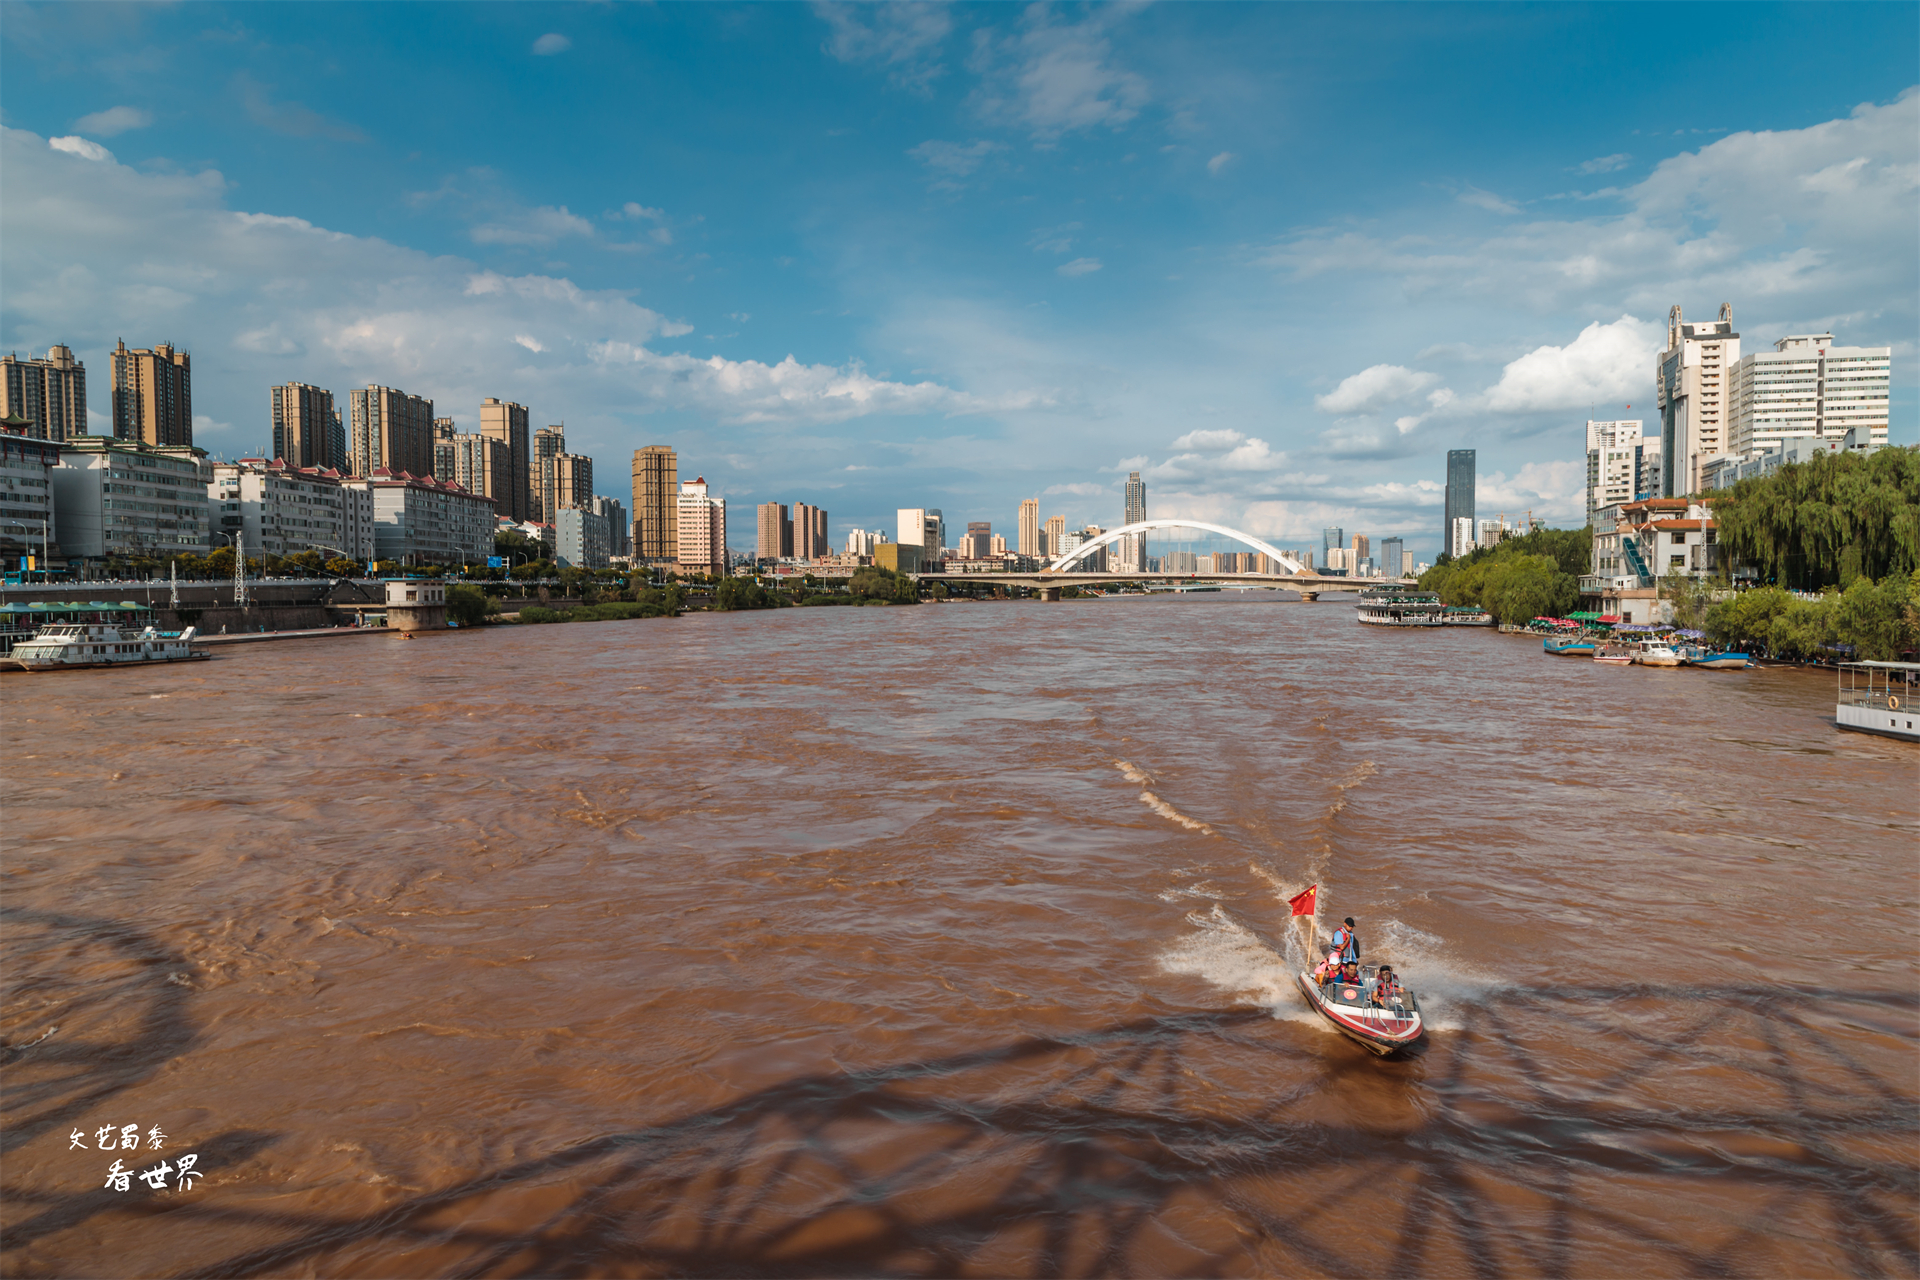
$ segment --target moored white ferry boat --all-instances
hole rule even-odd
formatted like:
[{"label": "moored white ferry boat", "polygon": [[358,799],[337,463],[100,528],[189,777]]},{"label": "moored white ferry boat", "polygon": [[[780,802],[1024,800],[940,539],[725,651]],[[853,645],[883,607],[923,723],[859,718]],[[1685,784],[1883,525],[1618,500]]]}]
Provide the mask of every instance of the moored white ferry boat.
[{"label": "moored white ferry boat", "polygon": [[1444,610],[1441,620],[1444,626],[1476,626],[1489,627],[1495,625],[1495,618],[1485,609],[1468,606],[1449,606]]},{"label": "moored white ferry boat", "polygon": [[1356,620],[1363,624],[1382,626],[1413,627],[1436,627],[1443,624],[1444,608],[1437,594],[1379,592],[1362,595],[1356,613]]},{"label": "moored white ferry boat", "polygon": [[1682,659],[1681,654],[1666,639],[1651,639],[1639,640],[1634,660],[1641,665],[1661,667],[1677,667],[1681,665]]},{"label": "moored white ferry boat", "polygon": [[1872,661],[1840,663],[1836,721],[1837,727],[1920,743],[1920,709],[1914,705],[1920,692],[1920,663]]},{"label": "moored white ferry boat", "polygon": [[180,633],[162,633],[152,626],[136,631],[105,623],[52,624],[37,631],[31,639],[16,644],[9,656],[13,664],[30,671],[40,671],[203,660],[211,655],[191,649],[196,628],[190,627]]}]

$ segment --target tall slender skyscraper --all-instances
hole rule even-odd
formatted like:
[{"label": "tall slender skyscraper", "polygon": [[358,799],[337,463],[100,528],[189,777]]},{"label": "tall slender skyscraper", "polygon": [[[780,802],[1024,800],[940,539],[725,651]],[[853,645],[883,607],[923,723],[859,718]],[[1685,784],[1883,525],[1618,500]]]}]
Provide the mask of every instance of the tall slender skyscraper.
[{"label": "tall slender skyscraper", "polygon": [[1040,544],[1041,532],[1037,498],[1022,500],[1019,507],[1017,553],[1023,556],[1038,556],[1044,554]]},{"label": "tall slender skyscraper", "polygon": [[530,485],[528,518],[538,522],[552,523],[560,506],[567,505],[555,495],[556,472],[552,461],[566,450],[563,427],[550,426],[533,433],[531,441]]},{"label": "tall slender skyscraper", "polygon": [[114,435],[119,439],[136,440],[152,445],[192,445],[192,419],[190,355],[163,343],[149,349],[129,350],[122,339],[112,354]]},{"label": "tall slender skyscraper", "polygon": [[351,431],[347,471],[356,476],[370,476],[374,470],[383,468],[391,472],[404,472],[424,478],[434,475],[433,434],[434,402],[391,388],[377,385],[350,391]]},{"label": "tall slender skyscraper", "polygon": [[673,446],[645,446],[634,453],[632,463],[633,556],[638,563],[678,563],[677,519],[678,507],[677,456]]},{"label": "tall slender skyscraper", "polygon": [[1452,552],[1457,520],[1465,519],[1471,529],[1475,516],[1475,471],[1476,451],[1471,449],[1457,449],[1448,451],[1444,505],[1444,519],[1441,548],[1445,552]]},{"label": "tall slender skyscraper", "polygon": [[511,472],[499,514],[508,516],[516,521],[526,521],[531,517],[533,504],[531,455],[527,406],[488,397],[481,404],[479,433],[500,440],[508,446]]},{"label": "tall slender skyscraper", "polygon": [[1328,552],[1337,549],[1344,549],[1345,543],[1344,529],[1336,526],[1327,526],[1323,532],[1323,551]]},{"label": "tall slender skyscraper", "polygon": [[756,560],[779,560],[792,555],[793,527],[787,506],[776,501],[757,505]]},{"label": "tall slender skyscraper", "polygon": [[726,501],[711,495],[703,476],[682,485],[676,500],[677,514],[678,566],[682,572],[723,575],[727,572],[726,521]]},{"label": "tall slender skyscraper", "polygon": [[21,360],[12,353],[0,359],[0,416],[12,415],[27,418],[32,424],[26,431],[32,438],[60,441],[91,434],[87,419],[84,363],[74,360],[68,346],[52,346],[46,358]]},{"label": "tall slender skyscraper", "polygon": [[331,392],[313,385],[291,382],[270,388],[273,456],[284,460],[292,466],[345,469],[346,459],[331,454],[336,416]]},{"label": "tall slender skyscraper", "polygon": [[1056,557],[1064,553],[1062,545],[1066,532],[1064,516],[1057,515],[1047,518],[1044,527],[1045,539],[1040,554],[1049,557]]}]

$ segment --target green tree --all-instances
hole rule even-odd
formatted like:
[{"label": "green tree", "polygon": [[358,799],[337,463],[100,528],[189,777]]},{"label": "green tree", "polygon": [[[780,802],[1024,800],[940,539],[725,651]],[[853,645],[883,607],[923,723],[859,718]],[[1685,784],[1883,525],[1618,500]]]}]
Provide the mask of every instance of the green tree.
[{"label": "green tree", "polygon": [[1549,554],[1505,556],[1487,563],[1479,590],[1480,604],[1502,623],[1522,624],[1538,616],[1562,616],[1578,597],[1577,579],[1561,570],[1555,558]]},{"label": "green tree", "polygon": [[851,594],[869,599],[882,600],[897,604],[912,604],[918,602],[918,587],[913,579],[879,566],[863,566],[855,571],[848,583]]},{"label": "green tree", "polygon": [[768,591],[750,578],[730,578],[723,581],[716,590],[714,608],[718,611],[735,611],[779,607],[783,602],[776,594]]},{"label": "green tree", "polygon": [[480,587],[463,583],[454,583],[447,588],[446,600],[449,617],[463,627],[479,626],[491,613],[497,613],[499,609],[498,601],[485,595]]},{"label": "green tree", "polygon": [[1893,574],[1911,574],[1920,569],[1920,447],[1884,448],[1870,455],[1836,452],[1784,467],[1767,476],[1749,479],[1712,495],[1714,515],[1723,552],[1756,568],[1765,581],[1806,590],[1848,585],[1861,576],[1877,580]]}]

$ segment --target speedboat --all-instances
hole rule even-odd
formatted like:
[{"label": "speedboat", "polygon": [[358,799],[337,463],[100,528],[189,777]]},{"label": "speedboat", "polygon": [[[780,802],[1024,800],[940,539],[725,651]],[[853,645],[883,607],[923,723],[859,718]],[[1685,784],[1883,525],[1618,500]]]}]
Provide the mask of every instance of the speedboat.
[{"label": "speedboat", "polygon": [[1682,660],[1680,653],[1666,640],[1650,638],[1640,641],[1635,659],[1641,665],[1661,667],[1678,667]]},{"label": "speedboat", "polygon": [[1713,669],[1726,669],[1743,668],[1754,664],[1749,654],[1744,653],[1718,650],[1703,646],[1687,646],[1680,651],[1684,665]]},{"label": "speedboat", "polygon": [[1330,982],[1323,987],[1308,972],[1298,974],[1298,983],[1310,1006],[1332,1024],[1339,1032],[1383,1057],[1410,1045],[1420,1038],[1424,1030],[1421,1014],[1414,994],[1404,986],[1384,1007],[1373,1003],[1376,968],[1362,967],[1360,983]]}]

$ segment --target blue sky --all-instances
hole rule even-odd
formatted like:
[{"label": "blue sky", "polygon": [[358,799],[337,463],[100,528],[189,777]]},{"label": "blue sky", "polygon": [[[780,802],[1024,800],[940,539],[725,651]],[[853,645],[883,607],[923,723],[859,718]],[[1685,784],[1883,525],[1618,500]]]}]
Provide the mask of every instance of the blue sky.
[{"label": "blue sky", "polygon": [[831,510],[833,529],[891,526],[895,507],[927,505],[1010,532],[1021,497],[1079,522],[1119,523],[1126,470],[1148,474],[1150,513],[1222,520],[1290,546],[1313,545],[1327,522],[1436,549],[1445,450],[1480,450],[1480,509],[1578,519],[1586,416],[1651,416],[1652,358],[1669,304],[1697,318],[1729,301],[1748,350],[1809,328],[1894,350],[1894,439],[1917,439],[1920,8],[1910,5],[1235,5],[1079,6],[326,4],[119,6],[1,5],[0,342],[23,351],[65,341],[94,369],[98,413],[113,340],[192,346],[198,443],[226,455],[262,448],[272,382],[403,386],[470,426],[483,395],[521,401],[595,459],[599,491],[622,496],[632,449],[667,442],[734,503],[732,542],[750,545],[754,502],[808,500]]}]

